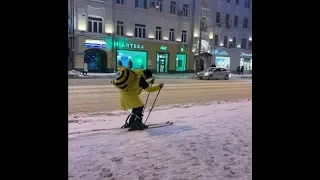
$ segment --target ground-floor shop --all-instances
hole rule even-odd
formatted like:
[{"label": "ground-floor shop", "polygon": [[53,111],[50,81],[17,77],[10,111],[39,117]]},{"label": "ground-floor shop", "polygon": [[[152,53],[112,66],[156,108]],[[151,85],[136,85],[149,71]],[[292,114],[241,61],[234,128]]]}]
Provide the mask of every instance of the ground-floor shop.
[{"label": "ground-floor shop", "polygon": [[111,53],[111,51],[108,51],[107,47],[107,43],[106,39],[92,37],[78,36],[75,40],[75,60],[74,67],[75,65],[75,70],[82,71],[83,71],[84,63],[87,63],[89,73],[90,72],[113,72],[113,70],[109,67],[110,63],[107,55]]},{"label": "ground-floor shop", "polygon": [[235,72],[236,74],[238,66],[240,69],[243,65],[244,72],[245,74],[250,73],[252,73],[252,50],[238,49],[236,49],[230,53],[231,55],[231,69],[230,69],[234,74]]},{"label": "ground-floor shop", "polygon": [[224,68],[230,70],[231,63],[230,50],[226,48],[217,48],[213,51],[214,55],[214,62],[217,68]]},{"label": "ground-floor shop", "polygon": [[224,48],[216,48],[212,50],[210,51],[212,52],[202,53],[201,56],[200,61],[197,55],[195,59],[194,67],[196,71],[197,72],[205,70],[210,67],[215,66],[221,68],[223,68],[230,69],[231,59],[228,49]]},{"label": "ground-floor shop", "polygon": [[195,56],[194,67],[195,71],[198,72],[206,69],[214,65],[217,67],[221,68],[225,68],[229,70],[233,73],[237,73],[237,68],[243,66],[244,72],[245,73],[252,73],[252,51],[238,48],[233,48],[231,49],[223,47],[212,48],[211,52],[206,53],[202,53],[200,60],[198,56]]},{"label": "ground-floor shop", "polygon": [[156,73],[165,73],[186,72],[191,70],[190,62],[193,58],[189,59],[190,53],[187,49],[185,49],[178,43],[157,42],[150,40],[137,40],[129,38],[124,38],[124,37],[112,39],[111,37],[107,38],[96,38],[92,37],[78,36],[76,41],[77,45],[75,60],[75,69],[82,71],[85,62],[88,62],[88,72],[114,72],[119,65],[129,67],[134,70],[137,69],[150,69]]},{"label": "ground-floor shop", "polygon": [[121,39],[120,38],[115,40],[115,54],[117,63],[115,64],[118,66],[120,65],[128,67],[132,69],[150,69],[156,73],[164,73],[185,72],[188,68],[188,51],[182,48],[180,44],[160,43],[162,42],[145,41],[131,40],[125,38]]}]

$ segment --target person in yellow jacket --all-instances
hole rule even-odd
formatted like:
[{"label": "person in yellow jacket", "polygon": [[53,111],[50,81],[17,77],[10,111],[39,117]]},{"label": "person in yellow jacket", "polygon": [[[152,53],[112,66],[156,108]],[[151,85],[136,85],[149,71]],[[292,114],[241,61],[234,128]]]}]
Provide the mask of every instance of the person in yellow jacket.
[{"label": "person in yellow jacket", "polygon": [[129,131],[134,130],[142,130],[146,128],[148,128],[149,127],[142,123],[144,104],[140,98],[139,95],[141,94],[142,90],[144,90],[148,92],[155,92],[163,88],[164,84],[162,83],[158,85],[151,86],[149,85],[154,83],[154,79],[149,80],[151,81],[145,81],[148,79],[152,78],[152,72],[148,69],[144,70],[137,70],[133,71],[138,75],[136,77],[130,85],[130,86],[126,87],[126,90],[120,90],[120,106],[122,110],[125,110],[132,109],[132,113],[130,118],[129,120],[129,124],[125,125],[124,128],[129,128]]}]

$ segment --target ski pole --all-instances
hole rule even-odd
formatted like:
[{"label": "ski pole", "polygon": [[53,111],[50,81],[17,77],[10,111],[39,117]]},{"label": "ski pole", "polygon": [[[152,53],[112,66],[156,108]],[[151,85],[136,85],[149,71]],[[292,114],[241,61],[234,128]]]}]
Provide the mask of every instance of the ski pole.
[{"label": "ski pole", "polygon": [[147,121],[149,116],[153,109],[156,101],[158,97],[161,90],[161,88],[158,92],[154,101],[151,108],[145,121],[144,123],[145,125]]},{"label": "ski pole", "polygon": [[[144,115],[145,108],[147,104],[150,93],[150,91],[147,96],[145,104],[143,109],[143,113]],[[152,88],[152,83],[151,86]]]}]

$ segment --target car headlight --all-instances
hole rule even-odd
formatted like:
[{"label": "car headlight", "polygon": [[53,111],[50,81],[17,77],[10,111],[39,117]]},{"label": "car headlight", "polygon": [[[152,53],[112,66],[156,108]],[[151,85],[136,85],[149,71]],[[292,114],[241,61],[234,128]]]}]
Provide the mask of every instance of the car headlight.
[{"label": "car headlight", "polygon": [[210,74],[209,73],[205,73],[206,76]]}]

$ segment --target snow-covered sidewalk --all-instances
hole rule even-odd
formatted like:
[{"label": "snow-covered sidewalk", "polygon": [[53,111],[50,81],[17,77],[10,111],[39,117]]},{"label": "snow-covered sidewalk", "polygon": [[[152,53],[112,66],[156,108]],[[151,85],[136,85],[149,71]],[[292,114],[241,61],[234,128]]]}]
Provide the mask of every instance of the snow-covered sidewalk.
[{"label": "snow-covered sidewalk", "polygon": [[[95,78],[93,79],[102,78],[113,78],[115,74],[116,73],[89,73],[85,75],[78,71],[72,70],[73,71],[68,71],[68,77],[71,78],[85,78],[90,79]],[[165,74],[156,74],[156,72],[153,76],[156,78],[161,79],[189,79],[196,78],[196,74],[194,73],[183,73]],[[245,74],[243,75],[233,74],[232,73],[231,78],[252,78],[252,74]]]},{"label": "snow-covered sidewalk", "polygon": [[123,113],[119,111],[88,115],[70,115],[69,120],[69,180],[193,180],[226,180],[230,179],[243,180],[252,180],[252,100],[230,102],[226,101],[202,104],[178,105],[159,107],[150,115],[148,122],[152,123],[163,122],[169,120],[175,123],[171,126],[130,132],[122,129],[111,129],[122,125],[128,113]]}]

